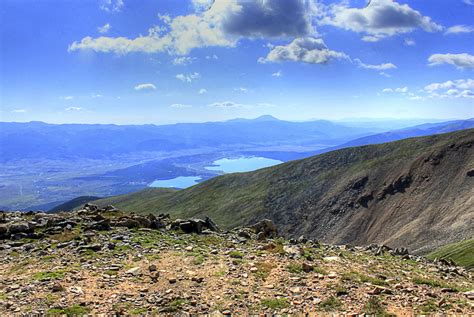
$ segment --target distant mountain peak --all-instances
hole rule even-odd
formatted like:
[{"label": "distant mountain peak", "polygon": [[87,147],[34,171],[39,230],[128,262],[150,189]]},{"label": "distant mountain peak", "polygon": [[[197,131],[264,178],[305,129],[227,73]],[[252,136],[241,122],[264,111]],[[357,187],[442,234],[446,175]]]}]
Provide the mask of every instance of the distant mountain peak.
[{"label": "distant mountain peak", "polygon": [[252,119],[242,118],[238,118],[229,120],[229,122],[260,122],[277,121],[281,121],[281,120],[271,115],[263,115]]}]

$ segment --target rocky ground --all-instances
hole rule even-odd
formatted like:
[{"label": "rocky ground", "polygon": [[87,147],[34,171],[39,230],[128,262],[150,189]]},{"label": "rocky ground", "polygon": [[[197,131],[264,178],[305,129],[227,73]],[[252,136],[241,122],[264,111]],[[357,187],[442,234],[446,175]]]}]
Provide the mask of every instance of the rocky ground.
[{"label": "rocky ground", "polygon": [[170,220],[167,216],[149,217],[126,215],[112,207],[99,209],[91,205],[77,212],[51,215],[36,213],[0,213],[0,315],[57,314],[79,315],[84,314],[130,314],[135,315],[158,314],[233,314],[242,315],[262,313],[291,314],[307,312],[331,312],[408,315],[440,312],[462,314],[474,314],[474,282],[471,273],[446,261],[430,261],[424,258],[407,254],[406,250],[392,250],[382,246],[359,247],[326,245],[304,239],[287,241],[276,237],[276,229],[271,222],[262,222],[251,228],[241,228],[222,233],[211,220]]}]

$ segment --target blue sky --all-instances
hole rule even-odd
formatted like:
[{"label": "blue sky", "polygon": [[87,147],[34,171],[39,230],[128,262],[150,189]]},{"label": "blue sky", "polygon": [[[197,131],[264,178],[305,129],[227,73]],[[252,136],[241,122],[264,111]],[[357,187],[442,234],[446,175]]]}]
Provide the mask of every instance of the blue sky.
[{"label": "blue sky", "polygon": [[0,120],[5,121],[25,121],[38,120],[55,123],[149,123],[196,122],[271,114],[279,118],[291,120],[361,118],[434,118],[445,119],[474,117],[474,0],[396,0],[372,0],[368,6],[366,0],[322,1],[318,0],[115,0],[27,1],[3,0],[0,4],[1,35],[0,42]]}]

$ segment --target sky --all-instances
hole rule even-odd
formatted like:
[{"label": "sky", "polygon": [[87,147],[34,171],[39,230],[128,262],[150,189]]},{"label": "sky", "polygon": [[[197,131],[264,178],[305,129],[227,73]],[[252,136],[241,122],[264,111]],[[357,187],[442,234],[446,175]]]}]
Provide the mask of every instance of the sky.
[{"label": "sky", "polygon": [[347,0],[333,1],[311,0],[56,0],[1,0],[0,8],[0,121],[43,121],[53,123],[78,123],[155,124],[225,120],[238,117],[251,118],[266,114],[287,120],[366,118],[415,118],[458,119],[474,117],[474,0]]}]

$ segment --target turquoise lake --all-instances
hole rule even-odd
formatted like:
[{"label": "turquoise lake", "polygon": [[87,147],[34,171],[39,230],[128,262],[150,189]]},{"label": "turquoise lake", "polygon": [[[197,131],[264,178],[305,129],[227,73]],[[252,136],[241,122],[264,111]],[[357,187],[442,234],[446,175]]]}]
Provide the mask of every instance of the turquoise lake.
[{"label": "turquoise lake", "polygon": [[[226,173],[247,172],[283,163],[282,161],[261,157],[241,157],[237,158],[225,158],[214,161],[211,166],[204,167],[208,170],[219,171]],[[149,185],[151,187],[177,188],[181,189],[190,187],[199,183],[202,177],[196,176],[180,176],[175,178],[166,180],[156,180]]]},{"label": "turquoise lake", "polygon": [[180,176],[175,178],[166,180],[156,180],[149,185],[151,187],[177,188],[181,189],[189,187],[194,185],[197,184],[201,177],[197,176]]},{"label": "turquoise lake", "polygon": [[255,170],[283,163],[282,161],[261,157],[241,157],[239,158],[225,158],[214,161],[212,166],[206,167],[207,170],[222,171],[225,173],[246,172]]}]

